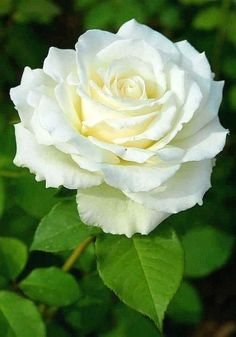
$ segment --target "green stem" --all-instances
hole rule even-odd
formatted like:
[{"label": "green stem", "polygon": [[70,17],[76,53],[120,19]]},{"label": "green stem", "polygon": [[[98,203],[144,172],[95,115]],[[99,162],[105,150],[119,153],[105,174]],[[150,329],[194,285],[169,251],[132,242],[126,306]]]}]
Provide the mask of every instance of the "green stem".
[{"label": "green stem", "polygon": [[90,243],[94,241],[94,237],[91,236],[87,238],[87,239],[77,246],[69,257],[65,262],[63,266],[62,265],[62,270],[66,271],[67,272],[73,267],[75,263],[87,247]]},{"label": "green stem", "polygon": [[[63,271],[68,272],[72,269],[74,265],[81,255],[89,245],[91,243],[94,241],[94,237],[91,236],[86,239],[74,249],[72,253],[69,257],[65,262],[62,268]],[[58,308],[54,307],[49,308],[44,305],[45,304],[41,304],[37,307],[41,313],[45,318],[46,323],[49,323],[53,318],[56,314],[58,310]]]}]

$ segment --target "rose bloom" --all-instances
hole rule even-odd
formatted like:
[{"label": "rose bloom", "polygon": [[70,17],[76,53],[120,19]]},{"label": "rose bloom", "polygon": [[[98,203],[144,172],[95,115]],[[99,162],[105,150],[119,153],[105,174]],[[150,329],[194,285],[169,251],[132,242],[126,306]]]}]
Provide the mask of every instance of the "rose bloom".
[{"label": "rose bloom", "polygon": [[132,20],[125,23],[116,34],[98,30],[89,30],[79,38],[74,50],[50,48],[42,69],[25,68],[20,85],[12,89],[10,94],[20,117],[20,123],[15,125],[17,152],[14,161],[16,165],[29,168],[31,172],[36,174],[36,181],[46,180],[46,187],[56,187],[63,186],[69,189],[77,189],[77,200],[79,216],[86,224],[100,226],[105,232],[130,236],[137,232],[147,234],[166,218],[172,214],[185,210],[197,204],[201,205],[203,196],[210,187],[210,179],[215,156],[223,149],[227,132],[220,124],[218,117],[218,111],[222,96],[223,82],[215,81],[205,54],[197,51],[186,41],[174,43],[159,33]]}]

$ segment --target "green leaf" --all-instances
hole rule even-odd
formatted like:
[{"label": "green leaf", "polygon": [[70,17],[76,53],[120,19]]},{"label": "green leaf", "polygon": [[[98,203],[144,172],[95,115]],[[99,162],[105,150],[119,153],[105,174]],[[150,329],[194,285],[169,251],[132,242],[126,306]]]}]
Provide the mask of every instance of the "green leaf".
[{"label": "green leaf", "polygon": [[14,238],[0,237],[0,274],[8,279],[15,279],[21,272],[24,268],[26,264],[28,255],[27,252],[27,248],[25,244],[17,239]]},{"label": "green leaf", "polygon": [[84,225],[81,221],[77,210],[75,201],[65,201],[56,205],[46,217],[42,219],[37,229],[31,249],[34,250],[38,250],[50,252],[58,252],[75,248],[79,244],[87,238],[88,236],[97,234],[100,230],[95,227],[89,226]]},{"label": "green leaf", "polygon": [[102,335],[101,337],[145,337],[143,336],[152,337],[161,337],[159,332],[151,321],[137,312],[131,309],[124,305],[120,302],[114,309],[114,320],[115,324],[112,330]]},{"label": "green leaf", "polygon": [[183,253],[181,245],[174,231],[168,229],[162,230],[159,228],[149,236],[135,235],[129,239],[124,236],[106,235],[99,237],[96,243],[96,251],[98,262],[98,270],[105,284],[113,290],[121,300],[132,308],[150,317],[161,330],[162,328],[162,322],[167,306],[177,290],[181,280],[183,272]]},{"label": "green leaf", "polygon": [[6,291],[0,291],[0,332],[3,326],[5,333],[0,336],[15,337],[46,337],[45,327],[41,319],[40,315],[35,306],[30,300],[24,299],[17,295],[13,293]]},{"label": "green leaf", "polygon": [[194,19],[193,24],[194,28],[208,31],[216,29],[219,26],[220,22],[220,8],[216,7],[209,7],[209,8],[201,10],[202,11],[198,12]]},{"label": "green leaf", "polygon": [[9,221],[7,225],[2,226],[1,231],[1,235],[5,237],[13,237],[18,239],[24,242],[28,246],[30,246],[32,242],[34,234],[36,229],[37,223],[34,218],[17,208],[14,214],[11,208],[10,213],[11,221]]},{"label": "green leaf", "polygon": [[57,307],[66,306],[73,303],[78,300],[80,294],[80,290],[78,285],[74,277],[58,268],[54,267],[48,268],[39,268],[34,270],[22,281],[20,285],[20,289],[30,298],[36,301],[44,303],[50,306],[55,306]]},{"label": "green leaf", "polygon": [[218,229],[211,226],[202,227],[194,228],[187,232],[182,241],[184,249],[186,262],[185,269],[185,275],[189,277],[202,277],[207,275],[223,266],[230,256],[231,254],[234,242],[234,238],[230,235],[223,231]]},{"label": "green leaf", "polygon": [[[84,277],[80,282],[83,296],[73,305],[70,307],[63,309],[63,315],[67,323],[68,323],[83,336],[88,334],[95,331],[97,335],[99,330],[104,329],[104,324],[107,320],[107,313],[109,312],[110,296],[110,292],[104,285],[97,273],[93,274],[90,274]],[[91,321],[91,316],[93,318]]]},{"label": "green leaf", "polygon": [[[8,283],[8,281],[4,276],[0,275],[0,289],[5,289],[7,287]],[[1,337],[1,333],[0,335]]]},{"label": "green leaf", "polygon": [[178,291],[171,302],[168,308],[167,313],[174,321],[182,323],[192,324],[196,324],[200,322],[202,314],[202,303],[198,293],[196,289],[189,283],[185,281],[181,285]]},{"label": "green leaf", "polygon": [[18,179],[16,189],[16,201],[19,206],[27,213],[36,218],[40,218],[49,212],[53,205],[58,201],[55,195],[57,192],[57,190],[52,188],[46,189],[44,182],[36,182],[34,175],[28,175],[20,179]]},{"label": "green leaf", "polygon": [[61,326],[54,322],[50,322],[50,323],[47,327],[47,337],[71,337],[71,335],[61,327]]},{"label": "green leaf", "polygon": [[0,216],[2,215],[4,208],[5,194],[3,181],[0,177]]},{"label": "green leaf", "polygon": [[31,22],[48,23],[54,19],[54,17],[60,14],[60,8],[53,1],[47,0],[42,0],[38,1],[32,0],[20,0],[15,13],[14,16],[15,21],[18,22],[22,23]]}]

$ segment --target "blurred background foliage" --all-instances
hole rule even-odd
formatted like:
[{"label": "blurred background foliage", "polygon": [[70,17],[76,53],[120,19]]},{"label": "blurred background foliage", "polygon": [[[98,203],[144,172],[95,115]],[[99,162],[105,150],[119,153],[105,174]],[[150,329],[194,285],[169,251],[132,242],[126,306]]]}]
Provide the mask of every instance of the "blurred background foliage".
[{"label": "blurred background foliage", "polygon": [[[219,155],[212,179],[213,188],[207,193],[203,207],[196,206],[192,209],[171,217],[166,223],[173,225],[180,236],[185,250],[186,265],[184,282],[169,307],[164,327],[164,333],[166,337],[190,336],[195,337],[236,337],[236,278],[234,237],[236,232],[235,220],[236,136],[236,0],[70,0],[0,0],[0,248],[0,289],[8,289],[18,282],[36,267],[61,266],[68,253],[54,254],[33,252],[28,256],[26,247],[30,246],[36,228],[41,217],[47,214],[58,200],[66,195],[64,190],[45,189],[44,183],[37,183],[27,170],[17,169],[12,163],[15,151],[15,146],[13,125],[19,119],[9,98],[9,89],[19,83],[24,66],[41,67],[49,47],[73,48],[78,36],[88,29],[97,28],[116,31],[121,24],[127,20],[133,18],[152,27],[175,41],[186,39],[200,51],[205,51],[209,59],[217,79],[225,79],[224,98],[220,113],[220,118],[224,127],[229,128],[230,132],[224,152]],[[82,336],[95,337],[158,337],[159,333],[149,320],[120,303],[101,282],[97,275],[93,247],[92,245],[85,253],[72,271],[81,286],[81,295],[76,303],[60,309],[54,319],[47,323],[48,337],[77,337]],[[5,335],[0,314],[0,333],[1,337],[14,335]],[[6,256],[10,262],[6,266]]]}]

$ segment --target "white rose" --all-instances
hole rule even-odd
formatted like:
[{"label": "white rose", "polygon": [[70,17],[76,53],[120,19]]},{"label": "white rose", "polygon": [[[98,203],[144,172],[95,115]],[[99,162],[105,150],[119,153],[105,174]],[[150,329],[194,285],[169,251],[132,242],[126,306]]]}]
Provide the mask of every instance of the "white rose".
[{"label": "white rose", "polygon": [[204,53],[199,53],[186,41],[173,43],[161,34],[132,20],[123,25],[116,34],[98,30],[89,30],[79,38],[75,50],[66,50],[50,48],[42,69],[25,68],[20,85],[10,90],[11,97],[19,113],[21,122],[15,126],[17,147],[17,153],[14,161],[16,165],[29,168],[36,176],[37,181],[46,180],[46,187],[58,187],[62,185],[69,189],[78,189],[77,200],[79,214],[85,223],[99,226],[106,232],[131,236],[137,232],[147,234],[168,216],[202,203],[203,194],[210,188],[210,178],[215,156],[223,149],[227,132],[219,123],[218,111],[222,96],[223,82],[214,81],[209,64]]}]

